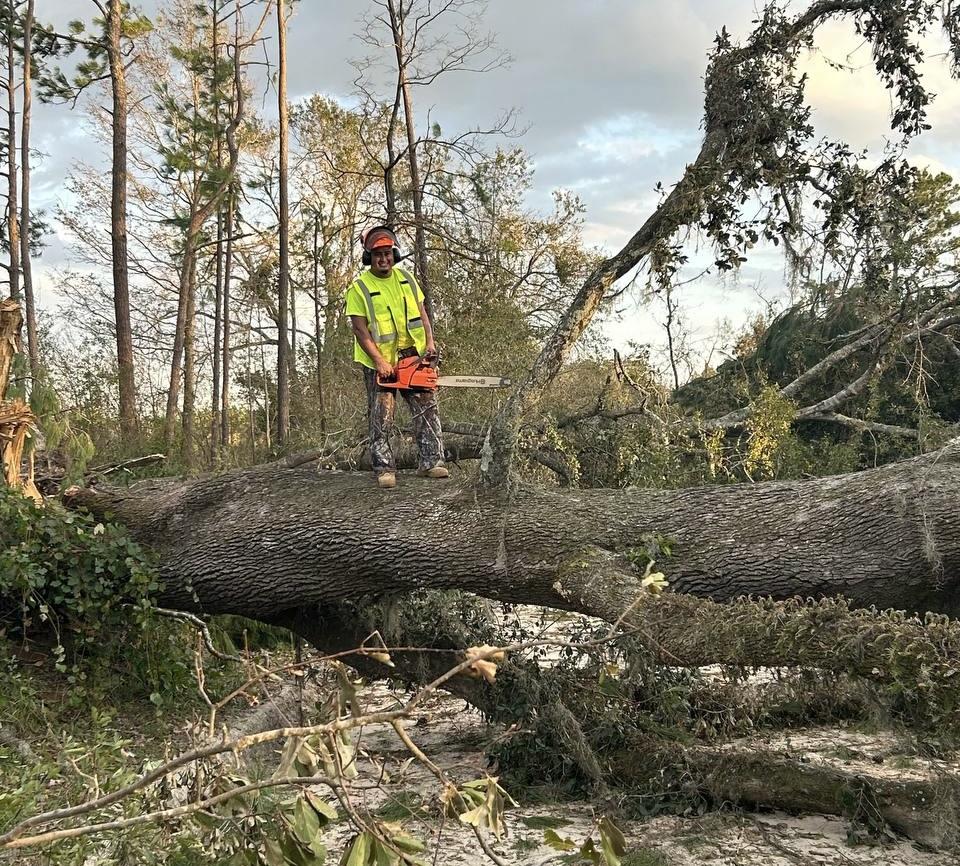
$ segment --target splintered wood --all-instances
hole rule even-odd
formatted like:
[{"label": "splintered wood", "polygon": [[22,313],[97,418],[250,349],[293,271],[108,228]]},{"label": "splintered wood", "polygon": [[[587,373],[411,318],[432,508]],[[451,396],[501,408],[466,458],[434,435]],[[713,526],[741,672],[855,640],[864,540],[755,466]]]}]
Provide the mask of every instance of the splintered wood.
[{"label": "splintered wood", "polygon": [[20,331],[22,323],[22,316],[19,305],[11,299],[0,301],[0,473],[5,484],[11,488],[20,490],[41,504],[43,499],[34,485],[33,472],[33,459],[31,454],[28,472],[21,473],[21,464],[25,447],[34,427],[35,419],[28,405],[18,398],[4,403],[14,356],[20,349]]}]

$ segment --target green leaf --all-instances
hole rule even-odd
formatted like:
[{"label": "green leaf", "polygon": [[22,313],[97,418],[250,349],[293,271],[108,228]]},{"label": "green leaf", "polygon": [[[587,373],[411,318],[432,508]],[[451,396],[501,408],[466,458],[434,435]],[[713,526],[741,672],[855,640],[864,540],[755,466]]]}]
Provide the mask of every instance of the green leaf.
[{"label": "green leaf", "polygon": [[366,831],[354,837],[354,838],[346,858],[342,863],[342,866],[367,866],[370,861],[372,836]]},{"label": "green leaf", "polygon": [[320,819],[321,827],[330,822],[334,822],[338,820],[339,816],[335,808],[317,795],[307,790],[305,793],[307,800]]},{"label": "green leaf", "polygon": [[305,846],[309,846],[319,837],[321,830],[320,819],[316,811],[302,798],[297,800],[294,810],[293,830],[298,840]]},{"label": "green leaf", "polygon": [[391,836],[391,841],[394,845],[405,853],[414,854],[426,851],[426,844],[421,840],[408,834],[401,832]]},{"label": "green leaf", "polygon": [[576,850],[577,846],[571,839],[560,837],[553,828],[544,830],[544,843],[555,850],[563,852],[568,852]]},{"label": "green leaf", "polygon": [[607,866],[620,866],[621,862],[620,858],[626,853],[626,840],[622,833],[607,816],[603,816],[599,823],[599,830],[603,855]]}]

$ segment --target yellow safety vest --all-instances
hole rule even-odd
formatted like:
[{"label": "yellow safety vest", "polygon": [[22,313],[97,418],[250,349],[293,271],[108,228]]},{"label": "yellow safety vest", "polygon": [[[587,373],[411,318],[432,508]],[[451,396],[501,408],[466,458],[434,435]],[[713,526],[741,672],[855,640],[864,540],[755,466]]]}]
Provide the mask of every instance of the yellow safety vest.
[{"label": "yellow safety vest", "polygon": [[[382,292],[369,289],[362,276],[356,279],[355,284],[359,289],[366,305],[368,327],[373,340],[386,361],[392,365],[398,363],[399,325],[403,321],[419,355],[423,355],[426,349],[426,335],[418,304],[415,280],[405,269],[395,268],[399,275],[400,298],[389,298]],[[355,340],[354,360],[370,368],[376,368],[373,360]]]}]

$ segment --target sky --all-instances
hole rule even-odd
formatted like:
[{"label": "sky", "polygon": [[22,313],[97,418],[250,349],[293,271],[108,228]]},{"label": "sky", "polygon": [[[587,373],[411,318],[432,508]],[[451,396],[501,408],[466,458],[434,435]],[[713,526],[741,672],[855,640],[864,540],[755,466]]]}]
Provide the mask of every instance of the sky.
[{"label": "sky", "polygon": [[[532,158],[536,172],[528,206],[549,211],[551,190],[562,187],[577,193],[586,207],[585,240],[590,244],[613,253],[635,232],[656,201],[655,183],[674,184],[699,147],[704,65],[714,37],[723,26],[737,39],[747,36],[758,4],[744,0],[488,0],[482,23],[512,60],[508,65],[482,74],[454,73],[414,93],[418,115],[438,121],[446,134],[493,122],[505,111],[514,110],[525,132],[519,141]],[[887,127],[890,97],[872,73],[870,53],[847,24],[836,23],[819,30],[814,51],[804,60],[818,133],[843,138],[855,147],[882,148]],[[294,101],[318,92],[349,102],[354,94],[355,69],[349,63],[368,51],[356,36],[373,6],[365,0],[300,0],[291,21],[288,42],[290,100]],[[783,264],[777,251],[759,250],[734,279],[707,278],[682,289],[683,320],[701,346],[710,345],[718,321],[728,319],[735,328],[786,292]],[[80,113],[58,106],[40,106],[35,114],[33,143],[43,158],[35,159],[34,204],[52,211],[72,164],[79,160],[107,167],[108,154],[86,134]],[[938,97],[931,111],[932,129],[911,146],[911,158],[919,164],[960,173],[960,83],[951,79],[944,64],[932,57],[923,70]],[[614,348],[633,340],[662,346],[661,310],[627,300],[608,315],[603,330]],[[55,307],[56,268],[71,264],[71,254],[58,232],[40,261],[40,304]],[[37,15],[62,27],[71,18],[90,17],[95,5],[89,0],[40,0]],[[159,0],[140,0],[139,9],[154,15]],[[931,56],[944,49],[934,38],[927,47]],[[274,31],[268,26],[269,51],[275,51]],[[828,61],[845,64],[850,71],[835,70]]]}]

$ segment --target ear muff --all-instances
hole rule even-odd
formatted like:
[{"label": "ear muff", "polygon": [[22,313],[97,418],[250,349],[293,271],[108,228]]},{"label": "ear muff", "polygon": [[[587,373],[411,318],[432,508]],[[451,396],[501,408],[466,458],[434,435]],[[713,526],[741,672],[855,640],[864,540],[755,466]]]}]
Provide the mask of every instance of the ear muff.
[{"label": "ear muff", "polygon": [[403,258],[397,245],[397,239],[395,234],[388,226],[374,226],[363,235],[364,247],[362,255],[362,265],[369,266],[372,261],[371,251],[365,247],[365,240],[377,232],[385,232],[393,239],[394,243],[392,250],[393,251],[394,263],[397,263]]}]

